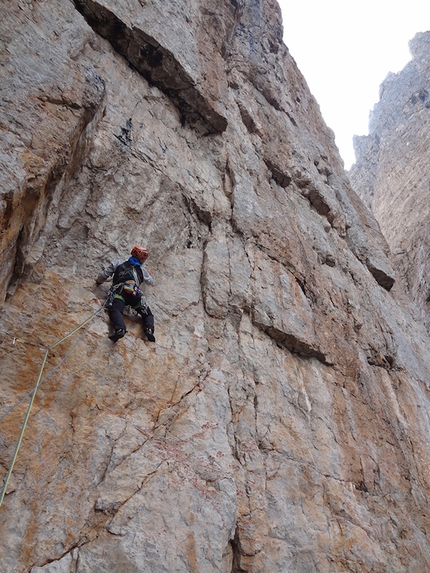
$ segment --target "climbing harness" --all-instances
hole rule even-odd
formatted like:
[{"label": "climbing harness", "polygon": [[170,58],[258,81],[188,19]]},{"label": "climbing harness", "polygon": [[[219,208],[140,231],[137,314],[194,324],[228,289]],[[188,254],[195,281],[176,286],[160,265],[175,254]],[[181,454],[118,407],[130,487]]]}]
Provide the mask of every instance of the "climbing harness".
[{"label": "climbing harness", "polygon": [[[4,481],[0,496],[0,507],[2,504],[6,491],[17,457],[32,408],[38,389],[41,385],[61,364],[79,342],[82,336],[68,352],[59,364],[42,379],[42,376],[48,356],[49,352],[58,345],[63,342],[86,325],[107,306],[107,299],[104,304],[94,312],[83,322],[53,344],[46,348],[36,383],[33,389],[16,404],[7,411],[0,419],[0,421],[27,397],[31,395],[31,397],[18,440],[16,444],[12,460]],[[14,342],[17,340],[15,337]]]},{"label": "climbing harness", "polygon": [[134,280],[127,280],[127,281],[112,285],[110,288],[105,305],[108,308],[112,306],[114,299],[119,299],[126,303],[124,295],[128,295],[128,299],[133,296],[134,304],[128,304],[134,311],[141,310],[147,315],[147,303],[142,291],[141,291]]}]

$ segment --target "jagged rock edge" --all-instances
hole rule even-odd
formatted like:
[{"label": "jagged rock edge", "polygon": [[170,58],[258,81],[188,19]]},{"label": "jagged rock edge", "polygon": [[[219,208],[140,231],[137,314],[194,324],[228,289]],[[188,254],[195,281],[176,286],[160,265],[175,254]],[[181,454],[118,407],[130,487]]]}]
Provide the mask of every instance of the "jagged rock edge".
[{"label": "jagged rock edge", "polygon": [[[125,57],[129,64],[151,84],[157,87],[168,96],[187,120],[192,124],[199,120],[203,122],[208,133],[223,133],[227,127],[227,119],[219,113],[205,96],[181,64],[168,49],[161,45],[146,32],[137,28],[130,28],[112,12],[105,7],[92,0],[73,0],[76,8],[82,15],[93,30],[110,43],[116,52]],[[163,61],[167,62],[166,66],[160,67]],[[164,73],[159,74],[162,68]]]}]

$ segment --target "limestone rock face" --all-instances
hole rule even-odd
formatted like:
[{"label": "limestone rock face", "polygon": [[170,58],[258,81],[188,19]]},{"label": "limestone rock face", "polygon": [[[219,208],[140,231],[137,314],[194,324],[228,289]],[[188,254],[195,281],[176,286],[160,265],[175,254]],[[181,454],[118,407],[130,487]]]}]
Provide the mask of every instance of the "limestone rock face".
[{"label": "limestone rock face", "polygon": [[[421,573],[429,568],[429,391],[428,336],[393,295],[394,275],[385,242],[373,217],[351,189],[329,129],[283,41],[280,9],[272,0],[245,2],[183,0],[153,1],[19,0],[1,6],[2,265],[1,360],[2,374],[0,464],[2,477],[10,467],[28,400],[16,405],[41,380],[2,506],[0,559],[4,573],[295,572]],[[126,259],[135,243],[151,250],[147,265],[155,284],[144,291],[156,319],[156,344],[147,342],[133,312],[126,315],[127,335],[114,345],[109,339],[109,318],[101,307],[110,285],[94,283],[101,269],[117,258]]]},{"label": "limestone rock face", "polygon": [[429,195],[430,101],[430,32],[418,33],[410,43],[412,59],[399,74],[389,74],[380,89],[380,102],[374,107],[369,126],[369,135],[354,138],[357,161],[350,171],[350,178],[354,189],[372,210],[392,250],[394,263],[401,283],[420,311],[420,318],[430,331],[430,272],[428,262],[430,258],[430,239],[429,235],[430,213]]}]

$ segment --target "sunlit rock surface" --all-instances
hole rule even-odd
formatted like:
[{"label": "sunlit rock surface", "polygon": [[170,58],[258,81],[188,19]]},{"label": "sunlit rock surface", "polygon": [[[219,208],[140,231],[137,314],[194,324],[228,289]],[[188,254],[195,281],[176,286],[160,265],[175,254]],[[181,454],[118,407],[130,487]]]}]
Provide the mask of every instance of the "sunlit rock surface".
[{"label": "sunlit rock surface", "polygon": [[[393,295],[394,276],[386,244],[372,215],[351,190],[330,131],[324,125],[317,105],[283,42],[279,7],[274,1],[233,2],[48,1],[3,3],[1,25],[1,172],[2,212],[1,415],[34,387],[47,346],[51,349],[1,511],[1,565],[3,573],[292,572],[422,573],[429,568],[429,395],[428,337]],[[126,316],[128,335],[114,345],[107,337],[111,329],[104,309],[62,343],[54,344],[100,309],[110,285],[95,285],[95,277],[112,259],[127,258],[133,244],[144,244],[151,252],[146,266],[156,282],[145,293],[156,318],[156,344],[146,342],[136,316]],[[0,462],[3,477],[10,466],[28,399],[1,420]]]},{"label": "sunlit rock surface", "polygon": [[380,88],[380,101],[375,105],[371,118],[368,136],[354,138],[357,160],[350,173],[352,185],[373,212],[391,248],[400,284],[420,310],[419,319],[430,329],[430,271],[429,267],[430,251],[430,175],[430,31],[417,34],[409,44],[412,58],[402,71],[396,74],[389,74]]}]

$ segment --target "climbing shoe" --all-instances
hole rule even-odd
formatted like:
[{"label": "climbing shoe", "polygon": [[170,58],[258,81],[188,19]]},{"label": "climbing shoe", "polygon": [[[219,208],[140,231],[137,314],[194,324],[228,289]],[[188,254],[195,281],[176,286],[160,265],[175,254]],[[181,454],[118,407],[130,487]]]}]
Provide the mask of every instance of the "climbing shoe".
[{"label": "climbing shoe", "polygon": [[155,342],[154,331],[154,329],[150,327],[146,328],[145,329],[145,333],[148,340],[148,341]]},{"label": "climbing shoe", "polygon": [[120,338],[124,337],[126,333],[126,330],[122,328],[117,330],[114,333],[109,336],[109,339],[113,341],[113,342],[117,342]]}]

